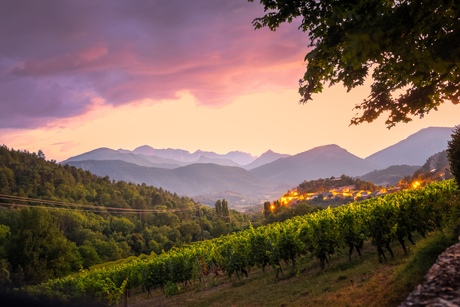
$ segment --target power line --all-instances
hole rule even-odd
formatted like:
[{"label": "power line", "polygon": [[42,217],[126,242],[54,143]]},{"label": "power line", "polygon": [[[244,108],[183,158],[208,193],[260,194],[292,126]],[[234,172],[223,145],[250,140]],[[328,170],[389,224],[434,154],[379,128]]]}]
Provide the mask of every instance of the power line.
[{"label": "power line", "polygon": [[[116,213],[117,214],[129,214],[146,213],[150,213],[152,212],[138,211],[114,211],[100,210],[96,210],[100,208],[98,207],[93,207],[94,209],[93,210],[87,209],[64,208],[60,207],[55,207],[35,205],[28,205],[13,203],[6,203],[0,202],[0,210],[1,209],[7,210],[6,209],[6,208],[1,207],[2,206],[19,207],[40,208],[56,210],[63,210],[70,211],[85,212],[92,213],[103,212],[112,214]],[[182,208],[184,209],[178,209],[166,210],[155,212],[152,213],[159,213],[183,211],[187,211],[191,209],[192,208]],[[15,210],[14,208],[11,209]]]},{"label": "power line", "polygon": [[[142,209],[124,208],[97,206],[80,204],[63,202],[48,200],[28,198],[26,197],[13,196],[0,194],[0,199],[8,201],[13,201],[35,203],[45,204],[57,206],[62,206],[84,208],[93,209],[91,210],[79,210],[82,211],[96,212],[97,209],[102,210],[97,212],[107,212],[122,211],[115,213],[120,213],[124,212],[129,213],[157,213],[172,212],[187,211],[193,208],[200,206],[199,204],[191,206],[187,208],[165,209],[160,210],[154,209]],[[21,205],[21,206],[36,207],[40,206],[34,205]],[[18,206],[21,204],[9,204],[4,204],[7,205],[14,205]],[[46,208],[52,208],[54,207],[43,206],[41,207]],[[102,211],[106,209],[108,211]]]},{"label": "power line", "polygon": [[[71,203],[49,200],[37,199],[25,197],[6,195],[0,194],[0,198],[6,201],[10,201],[8,203],[0,202],[0,206],[19,207],[30,207],[50,209],[59,209],[68,211],[87,212],[101,212],[121,214],[148,213],[156,213],[175,212],[188,211],[194,208],[199,208],[200,204],[194,205],[187,208],[165,209],[160,210],[154,209],[143,209],[123,208],[99,206]],[[64,208],[59,208],[47,206],[31,205],[13,203],[16,201],[21,202],[37,203],[47,205],[72,207],[83,208],[88,208],[86,209]],[[204,215],[207,215],[230,220],[230,216],[225,216],[206,210]]]},{"label": "power line", "polygon": [[[56,210],[76,211],[81,212],[90,212],[88,213],[97,212],[115,213],[128,214],[134,214],[139,212],[134,212],[118,211],[120,212],[115,211],[95,210],[74,209],[72,208],[52,207],[47,206],[31,205],[27,205],[12,203],[0,203],[0,206],[22,207],[37,208],[42,208]],[[1,209],[5,209],[7,208],[2,208],[0,207]],[[15,207],[11,209],[15,210]]]}]

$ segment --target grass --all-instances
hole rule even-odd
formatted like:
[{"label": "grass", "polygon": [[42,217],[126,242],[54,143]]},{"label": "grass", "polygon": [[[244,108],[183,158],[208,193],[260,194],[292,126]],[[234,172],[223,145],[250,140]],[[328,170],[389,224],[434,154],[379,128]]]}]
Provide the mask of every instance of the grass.
[{"label": "grass", "polygon": [[129,306],[247,306],[396,306],[403,301],[416,285],[423,281],[423,278],[440,253],[456,242],[456,235],[437,231],[424,238],[415,236],[417,246],[412,246],[409,256],[404,255],[399,245],[393,244],[392,248],[395,254],[395,259],[388,258],[388,262],[379,265],[375,248],[368,243],[364,248],[363,259],[359,259],[355,254],[350,263],[346,254],[334,256],[324,270],[320,270],[318,262],[315,258],[307,257],[299,260],[296,268],[283,264],[284,275],[277,279],[273,270],[269,270],[264,274],[261,269],[253,269],[249,275],[249,279],[242,279],[222,277],[215,279],[208,277],[208,286],[196,282],[192,286],[182,287],[180,293],[168,298],[159,290],[154,293],[154,297],[147,299],[147,295],[139,290],[134,291]]}]

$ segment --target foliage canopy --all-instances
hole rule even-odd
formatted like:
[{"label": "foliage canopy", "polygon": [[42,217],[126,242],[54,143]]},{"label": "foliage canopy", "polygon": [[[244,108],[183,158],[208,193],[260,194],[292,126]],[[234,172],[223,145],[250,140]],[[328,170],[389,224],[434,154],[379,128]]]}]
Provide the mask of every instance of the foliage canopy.
[{"label": "foliage canopy", "polygon": [[458,126],[453,130],[452,139],[452,140],[448,142],[448,146],[447,153],[451,168],[451,172],[454,176],[457,183],[458,185],[460,182],[460,126]]},{"label": "foliage canopy", "polygon": [[[299,29],[308,33],[313,48],[304,58],[308,62],[306,72],[300,84],[301,103],[305,103],[312,99],[311,94],[322,92],[325,83],[335,84],[341,82],[349,90],[363,84],[368,74],[372,73],[373,82],[369,96],[362,104],[354,106],[356,110],[362,110],[350,122],[355,125],[365,122],[372,122],[385,112],[390,112],[385,124],[390,128],[398,123],[411,121],[411,116],[423,116],[448,99],[455,104],[459,103],[460,69],[460,5],[458,1],[444,0],[425,0],[421,1],[403,0],[358,0],[346,1],[324,0],[260,0],[266,12],[265,16],[254,19],[253,24],[256,29],[267,26],[274,31],[284,22],[291,22],[298,17],[303,18]],[[404,92],[396,97],[397,92]]]},{"label": "foliage canopy", "polygon": [[[87,171],[45,160],[43,152],[37,154],[9,149],[5,146],[0,146],[0,287],[18,287],[24,284],[36,284],[51,278],[60,277],[104,262],[116,261],[133,256],[163,253],[180,246],[201,240],[200,217],[197,208],[201,208],[201,222],[205,239],[216,237],[248,227],[243,215],[236,211],[228,208],[228,204],[225,200],[226,215],[224,220],[210,208],[198,204],[191,199],[151,186],[112,181],[107,177],[99,177]],[[27,208],[7,210],[15,201],[18,206],[36,206],[38,201],[43,201],[47,208]],[[67,202],[86,206],[81,208],[70,206],[56,208],[49,201]],[[125,213],[116,210],[107,210],[106,207],[119,208]],[[15,196],[17,200],[8,200]],[[138,208],[145,211],[133,211]],[[81,211],[84,207],[88,212]]]}]

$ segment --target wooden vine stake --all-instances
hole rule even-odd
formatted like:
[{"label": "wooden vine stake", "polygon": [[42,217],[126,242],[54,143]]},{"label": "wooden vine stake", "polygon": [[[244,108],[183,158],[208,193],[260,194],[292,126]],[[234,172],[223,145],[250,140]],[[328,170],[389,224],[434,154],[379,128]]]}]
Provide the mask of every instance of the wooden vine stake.
[{"label": "wooden vine stake", "polygon": [[197,256],[196,254],[196,258],[197,262],[201,275],[201,277],[205,285],[206,287],[207,285],[202,269],[201,265]]}]

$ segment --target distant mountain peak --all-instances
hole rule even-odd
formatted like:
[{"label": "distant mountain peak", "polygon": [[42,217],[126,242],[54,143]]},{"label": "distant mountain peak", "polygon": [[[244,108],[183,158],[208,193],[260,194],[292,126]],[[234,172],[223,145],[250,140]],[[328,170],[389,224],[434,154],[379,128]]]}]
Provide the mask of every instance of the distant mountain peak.
[{"label": "distant mountain peak", "polygon": [[362,175],[379,167],[354,155],[337,145],[332,144],[319,146],[298,154],[280,159],[274,161],[252,169],[251,172],[263,178],[277,182],[282,182],[297,183],[305,180],[309,180],[334,176],[336,177],[346,173],[349,176],[353,176]]},{"label": "distant mountain peak", "polygon": [[266,156],[280,155],[283,156],[291,156],[287,154],[282,154],[274,152],[274,151],[270,149],[268,150],[262,154],[261,154],[259,158]]},{"label": "distant mountain peak", "polygon": [[452,127],[428,127],[423,129],[422,129],[397,143],[375,153],[364,159],[381,166],[386,167],[393,165],[400,165],[404,164],[411,165],[422,165],[425,163],[426,159],[438,152],[445,150],[447,147],[447,142],[451,139]]},{"label": "distant mountain peak", "polygon": [[143,145],[136,148],[137,149],[150,149],[154,150],[154,148],[148,145]]},{"label": "distant mountain peak", "polygon": [[328,150],[333,149],[341,149],[345,150],[345,149],[336,144],[326,144],[328,145],[323,145],[312,148],[312,150],[317,149],[317,150],[319,149],[323,150],[324,149]]},{"label": "distant mountain peak", "polygon": [[283,158],[291,156],[287,154],[282,154],[276,153],[270,149],[269,149],[259,157],[249,164],[245,165],[244,168],[249,170],[252,169],[259,167],[265,164],[270,163],[278,159]]}]

